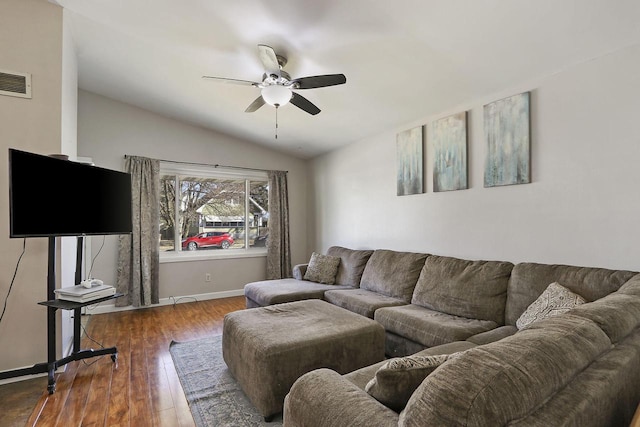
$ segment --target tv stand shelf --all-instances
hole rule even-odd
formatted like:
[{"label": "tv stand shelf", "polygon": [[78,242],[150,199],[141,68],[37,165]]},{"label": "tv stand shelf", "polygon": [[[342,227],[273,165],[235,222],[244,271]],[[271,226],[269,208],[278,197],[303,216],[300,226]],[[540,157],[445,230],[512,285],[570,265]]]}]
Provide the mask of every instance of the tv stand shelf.
[{"label": "tv stand shelf", "polygon": [[125,295],[121,293],[116,293],[112,295],[84,302],[77,302],[60,299],[56,299],[45,301],[39,302],[38,304],[58,309],[71,310],[103,302],[112,299],[118,298]]}]

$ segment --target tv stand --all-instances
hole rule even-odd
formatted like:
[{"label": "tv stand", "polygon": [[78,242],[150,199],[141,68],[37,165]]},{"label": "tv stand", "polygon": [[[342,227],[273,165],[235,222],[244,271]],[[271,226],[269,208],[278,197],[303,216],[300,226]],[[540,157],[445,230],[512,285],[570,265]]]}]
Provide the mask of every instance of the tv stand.
[{"label": "tv stand", "polygon": [[[82,303],[56,299],[37,303],[46,306],[48,311],[52,311],[55,314],[56,309],[70,310],[74,310],[74,334],[73,349],[70,355],[64,358],[47,362],[48,380],[48,384],[47,388],[50,395],[55,391],[56,382],[54,374],[56,369],[70,362],[104,355],[111,354],[112,362],[117,363],[117,347],[104,348],[96,350],[90,349],[80,350],[81,330],[81,307],[98,303],[123,296],[120,292],[110,296]],[[55,353],[55,322],[54,325],[54,331],[48,335],[48,348],[53,347]]]},{"label": "tv stand", "polygon": [[[113,362],[117,363],[117,347],[94,349],[80,350],[81,328],[81,308],[85,306],[124,296],[120,293],[86,302],[75,302],[55,299],[55,260],[56,246],[55,237],[49,237],[47,289],[48,300],[37,303],[47,307],[47,329],[48,337],[47,341],[48,355],[47,362],[39,363],[31,367],[18,369],[10,371],[0,372],[0,380],[21,376],[48,373],[48,382],[47,389],[50,395],[54,393],[56,386],[55,371],[60,367],[70,362],[110,354]],[[74,339],[72,352],[69,356],[56,360],[56,321],[55,314],[58,309],[69,310],[74,310]],[[82,237],[78,237],[78,251],[80,260]],[[80,276],[81,267],[78,263],[76,273],[76,281]]]}]

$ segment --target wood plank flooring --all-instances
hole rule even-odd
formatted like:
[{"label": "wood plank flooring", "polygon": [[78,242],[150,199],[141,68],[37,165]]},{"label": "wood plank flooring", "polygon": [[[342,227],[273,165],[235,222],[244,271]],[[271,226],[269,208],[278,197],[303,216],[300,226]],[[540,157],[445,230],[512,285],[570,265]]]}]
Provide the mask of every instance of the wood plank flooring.
[{"label": "wood plank flooring", "polygon": [[0,426],[5,427],[24,427],[26,421],[31,414],[42,392],[47,386],[47,377],[40,376],[0,386]]},{"label": "wood plank flooring", "polygon": [[40,398],[27,422],[27,426],[107,426],[114,427],[169,426],[174,427],[195,426],[169,352],[170,341],[187,341],[222,333],[223,316],[229,312],[245,308],[244,296],[96,315],[92,315],[81,342],[82,349],[95,348],[117,346],[118,350],[117,368],[109,356],[68,363],[66,372],[58,374],[56,392],[50,396],[44,388]]}]

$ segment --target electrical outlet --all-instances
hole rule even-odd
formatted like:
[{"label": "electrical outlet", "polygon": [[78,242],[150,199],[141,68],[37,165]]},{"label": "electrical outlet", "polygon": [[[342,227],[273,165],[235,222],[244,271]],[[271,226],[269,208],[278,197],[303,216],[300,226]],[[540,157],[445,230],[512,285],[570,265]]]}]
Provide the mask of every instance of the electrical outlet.
[{"label": "electrical outlet", "polygon": [[206,273],[205,276],[205,281],[207,282],[211,282],[211,275],[210,273]]}]

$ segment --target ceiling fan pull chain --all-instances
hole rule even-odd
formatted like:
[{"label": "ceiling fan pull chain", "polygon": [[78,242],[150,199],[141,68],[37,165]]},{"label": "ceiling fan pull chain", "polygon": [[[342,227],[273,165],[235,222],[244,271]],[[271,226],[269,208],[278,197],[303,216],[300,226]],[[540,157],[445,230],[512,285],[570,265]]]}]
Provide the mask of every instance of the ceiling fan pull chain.
[{"label": "ceiling fan pull chain", "polygon": [[278,137],[278,109],[279,105],[276,104],[275,109],[276,118],[275,123],[275,138],[277,141]]}]

